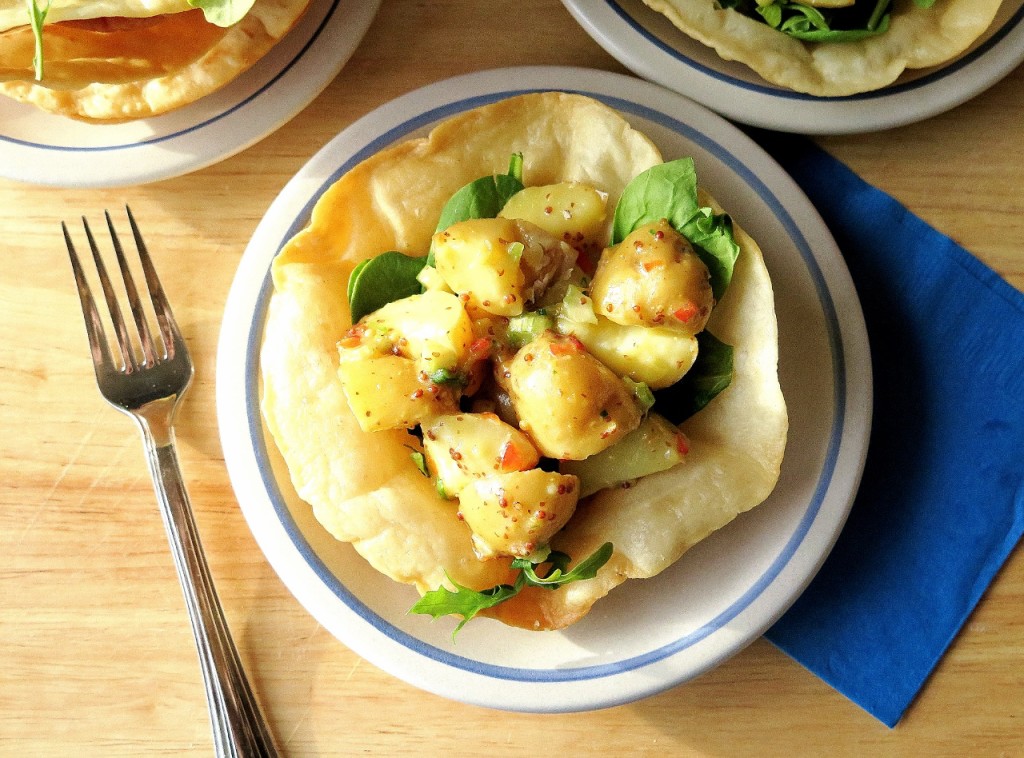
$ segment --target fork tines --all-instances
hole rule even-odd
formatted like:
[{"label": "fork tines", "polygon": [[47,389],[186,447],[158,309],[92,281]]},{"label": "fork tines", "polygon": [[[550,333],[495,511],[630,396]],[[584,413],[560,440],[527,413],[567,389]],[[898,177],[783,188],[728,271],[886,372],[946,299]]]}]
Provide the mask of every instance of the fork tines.
[{"label": "fork tines", "polygon": [[[122,278],[124,293],[136,327],[141,357],[140,361],[119,303],[118,295],[111,281],[95,238],[86,218],[82,216],[82,221],[120,352],[119,370],[128,373],[153,366],[162,360],[173,358],[180,335],[152,261],[130,209],[125,206],[159,332],[159,345],[154,339],[139,292],[109,212],[104,214]],[[62,222],[62,227],[86,321],[90,345],[96,365],[113,365],[102,320],[66,224]]]}]

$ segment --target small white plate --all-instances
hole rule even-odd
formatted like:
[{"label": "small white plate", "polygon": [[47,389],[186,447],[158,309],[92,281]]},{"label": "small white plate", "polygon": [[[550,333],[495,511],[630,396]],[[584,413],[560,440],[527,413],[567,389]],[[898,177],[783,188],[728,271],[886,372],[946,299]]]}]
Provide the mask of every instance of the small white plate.
[{"label": "small white plate", "polygon": [[806,134],[842,134],[881,130],[920,121],[955,107],[995,84],[1024,60],[1024,1],[1005,0],[988,32],[963,55],[941,67],[907,72],[892,85],[877,91],[842,97],[818,97],[788,90],[767,83],[745,65],[721,59],[713,49],[685,35],[664,16],[650,9],[640,0],[563,0],[564,5],[593,39],[634,73],[692,98],[730,119],[754,126]]},{"label": "small white plate", "polygon": [[[289,589],[322,625],[371,663],[423,689],[454,699],[500,709],[553,712],[592,709],[632,701],[697,676],[755,640],[795,600],[822,563],[845,521],[861,473],[868,437],[871,404],[870,357],[860,306],[838,249],[814,208],[780,167],[745,135],[712,112],[654,84],[613,73],[571,68],[530,67],[481,72],[437,83],[394,100],[353,124],[313,157],[274,201],[245,251],[228,298],[218,349],[217,408],[225,461],[241,507],[260,546]],[[451,639],[456,619],[437,620],[406,613],[418,597],[415,590],[379,575],[349,547],[328,536],[294,492],[260,416],[258,358],[270,292],[269,264],[286,241],[303,228],[318,197],[346,171],[385,146],[421,134],[439,121],[470,108],[532,90],[572,90],[604,100],[659,144],[667,158],[693,155],[701,182],[762,245],[776,290],[780,335],[780,376],[791,414],[790,439],[779,485],[770,499],[697,546],[660,576],[619,586],[577,624],[561,632],[529,632],[480,617]]]},{"label": "small white plate", "polygon": [[126,186],[161,180],[194,171],[234,155],[278,129],[311,102],[339,72],[358,45],[376,13],[380,0],[314,0],[298,23],[263,59],[228,85],[194,103],[164,115],[122,124],[95,124],[76,121],[0,96],[0,176],[35,184],[87,188]]}]

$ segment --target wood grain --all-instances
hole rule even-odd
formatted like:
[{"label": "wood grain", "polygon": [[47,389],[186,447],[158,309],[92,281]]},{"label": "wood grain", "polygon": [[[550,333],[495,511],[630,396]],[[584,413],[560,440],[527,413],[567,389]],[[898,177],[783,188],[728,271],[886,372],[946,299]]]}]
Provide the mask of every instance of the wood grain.
[{"label": "wood grain", "polygon": [[[482,3],[475,0],[387,0],[353,59],[322,96],[280,131],[233,158],[189,176],[122,190],[56,190],[0,180],[0,216],[5,264],[0,279],[0,425],[0,755],[20,756],[209,755],[212,746],[194,647],[136,433],[97,393],[59,227],[59,221],[130,203],[143,226],[197,363],[197,378],[179,418],[180,452],[213,573],[238,645],[288,755],[693,755],[1023,755],[1024,743],[1024,554],[1014,554],[900,726],[889,730],[762,640],[697,680],[632,705],[576,715],[540,716],[495,712],[427,695],[365,663],[319,626],[285,589],[256,546],[235,501],[224,466],[214,411],[215,350],[222,311],[237,262],[255,226],[279,190],[316,150],[347,125],[392,97],[445,77],[491,67],[531,63],[581,65],[622,72],[623,68],[584,34],[557,0]],[[971,102],[923,123],[874,134],[820,139],[823,146],[1002,273],[1015,287],[1024,289],[1024,75],[1020,68]]]}]

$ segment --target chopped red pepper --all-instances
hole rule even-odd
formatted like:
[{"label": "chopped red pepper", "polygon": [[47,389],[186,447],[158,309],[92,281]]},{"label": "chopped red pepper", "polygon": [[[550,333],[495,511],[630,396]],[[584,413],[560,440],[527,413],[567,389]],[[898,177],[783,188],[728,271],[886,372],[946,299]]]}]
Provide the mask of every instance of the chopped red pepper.
[{"label": "chopped red pepper", "polygon": [[682,455],[686,456],[690,450],[688,440],[684,434],[678,433],[676,436],[676,443],[677,451]]},{"label": "chopped red pepper", "polygon": [[677,319],[683,322],[687,322],[695,316],[699,312],[697,307],[691,300],[683,306],[676,310],[673,314]]},{"label": "chopped red pepper", "polygon": [[550,350],[553,355],[559,356],[583,352],[585,348],[582,342],[573,335],[569,335],[563,340],[555,342],[551,342],[550,346]]},{"label": "chopped red pepper", "polygon": [[500,468],[504,471],[521,471],[528,467],[529,462],[520,449],[510,439],[502,449],[500,459]]}]

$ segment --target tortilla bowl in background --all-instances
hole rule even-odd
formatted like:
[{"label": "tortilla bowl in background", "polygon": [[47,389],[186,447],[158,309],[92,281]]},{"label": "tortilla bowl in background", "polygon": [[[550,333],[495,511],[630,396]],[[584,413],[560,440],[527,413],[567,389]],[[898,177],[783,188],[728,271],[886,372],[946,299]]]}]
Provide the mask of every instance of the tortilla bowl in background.
[{"label": "tortilla bowl in background", "polygon": [[[351,324],[345,294],[349,272],[361,261],[386,250],[425,255],[442,206],[457,189],[480,176],[502,173],[511,153],[523,153],[526,186],[573,180],[591,184],[608,194],[610,209],[632,177],[663,160],[657,146],[606,105],[585,96],[549,92],[522,95],[466,111],[438,125],[427,136],[384,149],[347,171],[316,203],[308,226],[288,243],[273,262],[273,282],[260,356],[263,415],[299,496],[308,503],[319,522],[338,540],[348,543],[378,571],[423,593],[450,581],[481,590],[509,580],[508,560],[479,561],[474,554],[468,529],[410,460],[406,431],[361,432],[348,406],[338,375],[337,342]],[[789,422],[777,375],[777,335],[772,287],[758,244],[737,227],[740,255],[731,285],[714,312],[709,327],[737,351],[733,384],[682,427],[692,443],[687,462],[623,489],[605,490],[590,498],[551,544],[578,559],[609,540],[616,549],[597,577],[555,590],[525,591],[493,610],[503,622],[531,629],[562,628],[582,618],[598,600],[627,579],[659,575],[693,545],[767,498],[778,480]]]},{"label": "tortilla bowl in background", "polygon": [[189,5],[183,0],[117,0],[86,4],[72,0],[54,0],[41,31],[42,79],[36,80],[33,60],[37,47],[24,2],[19,0],[0,0],[0,93],[52,113],[80,120],[113,123],[155,116],[185,106],[223,87],[255,64],[300,20],[310,0],[257,0],[241,19],[224,27],[207,20],[204,11]]},{"label": "tortilla bowl in background", "polygon": [[906,71],[935,67],[955,59],[987,32],[999,10],[1003,0],[939,0],[930,8],[920,7],[912,0],[892,0],[890,25],[884,33],[855,40],[836,42],[807,42],[794,38],[732,8],[724,8],[715,0],[642,0],[648,7],[668,18],[674,26],[690,37],[714,49],[723,60],[743,63],[769,83],[796,91],[822,97],[839,97],[878,90],[892,84]]}]

